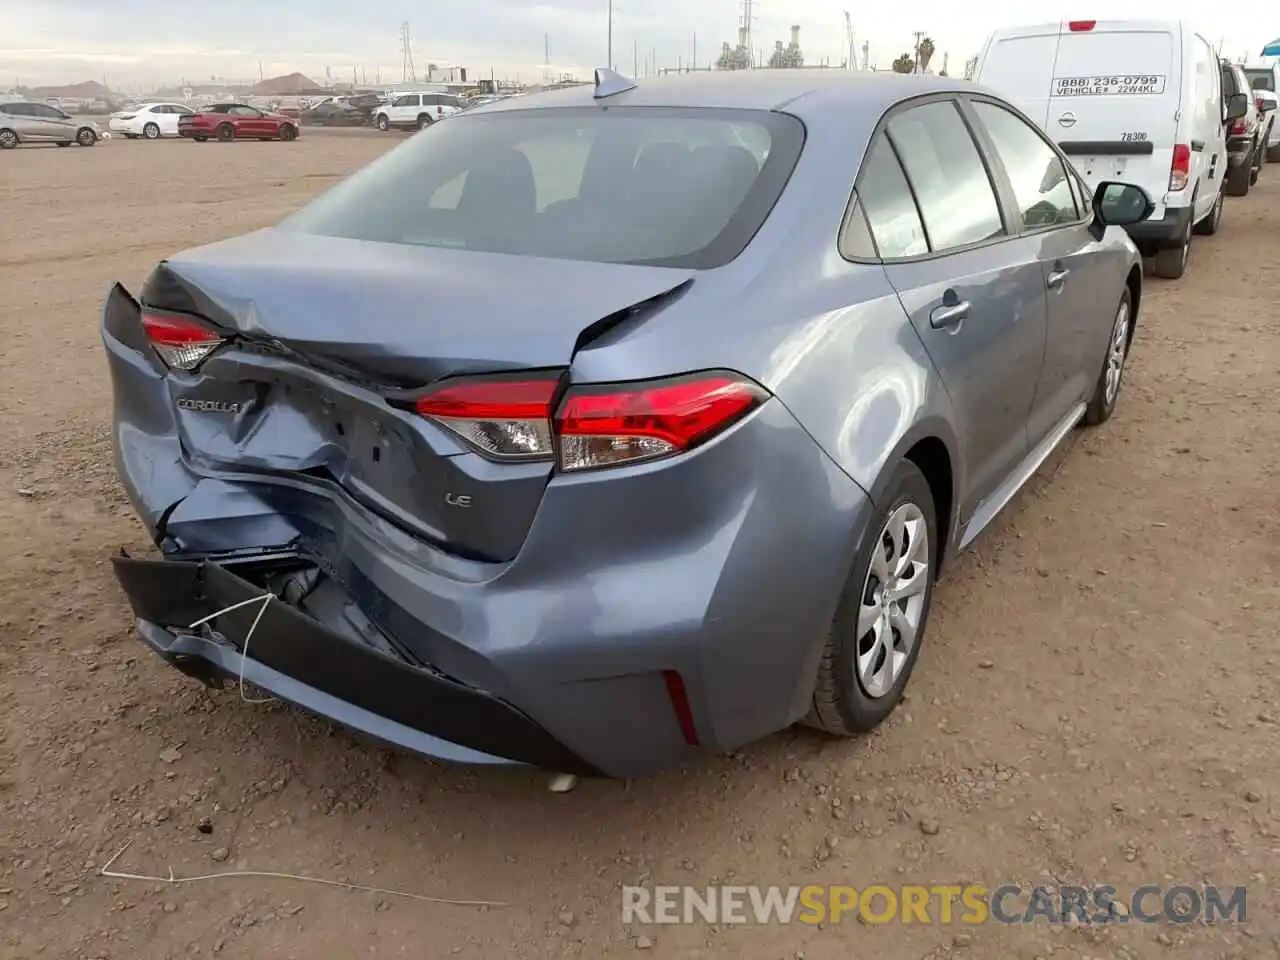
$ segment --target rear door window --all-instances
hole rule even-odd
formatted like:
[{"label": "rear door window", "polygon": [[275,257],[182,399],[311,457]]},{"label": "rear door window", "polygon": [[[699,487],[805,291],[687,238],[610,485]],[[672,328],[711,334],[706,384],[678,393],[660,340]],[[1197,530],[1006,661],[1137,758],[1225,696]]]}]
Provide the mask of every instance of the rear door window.
[{"label": "rear door window", "polygon": [[1006,233],[994,188],[981,155],[955,101],[943,100],[911,108],[894,116],[888,124],[887,133],[903,165],[921,213],[931,249],[936,253],[996,238]]},{"label": "rear door window", "polygon": [[[857,258],[869,256],[859,231],[868,228],[876,246],[870,255],[890,259],[918,256],[929,253],[929,245],[916,203],[902,168],[889,140],[883,134],[874,143],[863,162],[858,181],[858,205],[851,212],[841,238],[841,249],[845,256]],[[865,213],[865,227],[859,222]]]}]

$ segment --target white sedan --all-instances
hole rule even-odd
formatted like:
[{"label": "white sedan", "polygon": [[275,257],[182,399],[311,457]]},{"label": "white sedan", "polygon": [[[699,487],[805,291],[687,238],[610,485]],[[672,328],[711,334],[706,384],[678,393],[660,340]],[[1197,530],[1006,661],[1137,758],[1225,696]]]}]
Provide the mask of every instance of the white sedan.
[{"label": "white sedan", "polygon": [[178,122],[180,117],[194,113],[190,107],[177,103],[158,102],[142,104],[133,109],[113,114],[109,122],[109,129],[130,139],[141,137],[148,139],[155,139],[178,136]]}]

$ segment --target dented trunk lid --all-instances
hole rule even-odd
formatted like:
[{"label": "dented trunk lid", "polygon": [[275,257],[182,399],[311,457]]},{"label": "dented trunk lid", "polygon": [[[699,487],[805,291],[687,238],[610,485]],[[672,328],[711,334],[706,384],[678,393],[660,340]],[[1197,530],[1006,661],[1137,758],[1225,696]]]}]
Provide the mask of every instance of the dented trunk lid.
[{"label": "dented trunk lid", "polygon": [[663,296],[688,284],[692,270],[559,261],[316,237],[268,230],[187,253],[159,265],[143,289],[143,307],[197,314],[233,337],[233,344],[210,357],[194,374],[172,373],[167,378],[185,458],[191,466],[219,476],[242,475],[245,481],[277,479],[316,493],[340,493],[409,531],[461,556],[498,562],[512,559],[523,542],[553,467],[548,462],[491,463],[440,427],[388,400],[453,375],[568,368],[577,349],[636,304],[660,307]]}]

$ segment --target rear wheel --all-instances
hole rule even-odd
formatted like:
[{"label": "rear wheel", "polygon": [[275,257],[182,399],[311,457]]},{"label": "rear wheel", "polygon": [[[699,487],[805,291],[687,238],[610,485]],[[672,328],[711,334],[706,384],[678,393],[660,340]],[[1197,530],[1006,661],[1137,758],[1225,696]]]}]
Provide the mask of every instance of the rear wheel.
[{"label": "rear wheel", "polygon": [[235,136],[235,129],[230,123],[224,123],[217,128],[216,134],[219,141],[224,142],[230,142],[234,140]]},{"label": "rear wheel", "polygon": [[870,529],[874,535],[860,548],[828,635],[816,683],[812,707],[804,722],[828,733],[845,736],[868,732],[883,722],[900,700],[918,656],[928,619],[937,559],[936,513],[931,489],[921,470],[908,459],[897,463]]},{"label": "rear wheel", "polygon": [[1237,166],[1229,169],[1225,184],[1226,192],[1233,196],[1242,197],[1247,195],[1252,184],[1252,163]]},{"label": "rear wheel", "polygon": [[420,114],[417,119],[417,126],[420,130],[425,128],[431,124],[431,119],[429,115],[425,114]]},{"label": "rear wheel", "polygon": [[1178,279],[1183,276],[1189,259],[1192,237],[1192,224],[1189,217],[1184,232],[1177,245],[1158,251],[1153,259],[1153,270],[1156,276],[1166,279]]},{"label": "rear wheel", "polygon": [[148,122],[143,129],[143,133],[146,139],[156,140],[160,138],[160,130],[157,124],[153,122]]},{"label": "rear wheel", "polygon": [[76,141],[81,147],[90,147],[96,145],[98,138],[96,132],[89,127],[83,127],[77,132]]},{"label": "rear wheel", "polygon": [[1225,194],[1220,190],[1213,209],[1208,217],[1196,224],[1194,232],[1200,235],[1214,235],[1218,231],[1225,203]]}]

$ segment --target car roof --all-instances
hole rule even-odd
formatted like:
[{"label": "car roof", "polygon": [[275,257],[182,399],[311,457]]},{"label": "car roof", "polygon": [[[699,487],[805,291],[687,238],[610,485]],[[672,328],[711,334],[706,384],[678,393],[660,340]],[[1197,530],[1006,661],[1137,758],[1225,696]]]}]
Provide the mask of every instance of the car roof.
[{"label": "car roof", "polygon": [[598,105],[772,110],[806,114],[828,104],[839,104],[850,108],[881,111],[902,100],[931,93],[984,90],[977,85],[963,80],[926,74],[907,75],[887,72],[868,72],[831,69],[797,70],[754,70],[690,73],[638,81],[633,88],[596,101],[594,84],[586,84],[478,105],[471,113],[492,113]]}]

